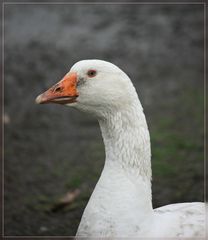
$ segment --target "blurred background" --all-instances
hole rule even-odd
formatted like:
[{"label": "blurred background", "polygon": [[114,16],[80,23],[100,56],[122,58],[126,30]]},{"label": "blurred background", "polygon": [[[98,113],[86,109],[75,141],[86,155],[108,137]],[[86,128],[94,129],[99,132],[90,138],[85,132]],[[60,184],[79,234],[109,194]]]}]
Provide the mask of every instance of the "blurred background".
[{"label": "blurred background", "polygon": [[82,214],[101,172],[104,162],[104,148],[98,124],[92,117],[63,106],[53,105],[36,105],[34,101],[37,95],[62,78],[74,63],[82,59],[96,58],[109,61],[117,65],[127,73],[133,82],[143,105],[150,131],[152,151],[153,187],[153,206],[157,207],[171,203],[191,201],[203,201],[203,35],[203,4],[197,4],[156,4],[121,5],[117,4],[87,5],[80,4],[72,5],[42,5],[12,4],[5,6],[5,77],[4,85],[5,99],[4,127],[5,167],[4,171],[5,191],[4,219],[5,235],[49,235],[53,236],[75,235]]}]

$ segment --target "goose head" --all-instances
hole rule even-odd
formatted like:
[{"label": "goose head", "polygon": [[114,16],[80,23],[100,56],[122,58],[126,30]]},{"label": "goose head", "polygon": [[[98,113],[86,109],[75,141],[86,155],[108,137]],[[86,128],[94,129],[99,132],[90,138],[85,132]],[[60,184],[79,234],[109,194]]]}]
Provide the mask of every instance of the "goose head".
[{"label": "goose head", "polygon": [[97,116],[103,116],[106,112],[113,111],[117,110],[126,106],[128,107],[132,102],[135,97],[136,93],[131,81],[127,75],[119,68],[112,63],[101,60],[83,60],[74,64],[70,70],[63,78],[63,79],[43,93],[36,98],[36,102],[40,104],[49,103],[56,103],[77,108],[78,109],[83,111],[88,112]]}]

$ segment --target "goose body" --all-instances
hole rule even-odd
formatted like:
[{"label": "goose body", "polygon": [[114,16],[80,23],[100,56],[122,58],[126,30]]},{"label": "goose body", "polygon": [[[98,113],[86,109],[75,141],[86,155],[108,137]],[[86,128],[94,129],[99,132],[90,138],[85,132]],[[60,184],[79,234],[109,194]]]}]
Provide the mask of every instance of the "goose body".
[{"label": "goose body", "polygon": [[100,60],[84,60],[75,64],[62,80],[44,93],[37,97],[37,103],[47,103],[51,102],[63,104],[74,107],[82,111],[87,112],[97,117],[100,127],[105,147],[106,158],[104,168],[96,186],[84,211],[77,233],[77,237],[147,237],[151,238],[184,237],[205,237],[205,203],[187,203],[173,204],[155,209],[152,206],[151,179],[151,153],[149,133],[143,109],[131,80],[121,69],[111,63]]}]

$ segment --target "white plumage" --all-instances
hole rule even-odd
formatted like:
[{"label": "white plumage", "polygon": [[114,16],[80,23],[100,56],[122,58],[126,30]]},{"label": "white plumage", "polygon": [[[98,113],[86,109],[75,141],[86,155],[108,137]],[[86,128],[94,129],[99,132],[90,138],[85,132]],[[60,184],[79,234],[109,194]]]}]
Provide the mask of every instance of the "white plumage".
[{"label": "white plumage", "polygon": [[[94,115],[98,119],[104,141],[106,157],[103,171],[83,214],[77,233],[77,237],[109,237],[113,238],[126,237],[147,237],[151,238],[192,237],[205,237],[205,203],[185,203],[168,205],[153,210],[152,205],[151,182],[151,154],[149,133],[142,107],[137,95],[136,91],[129,77],[121,70],[113,64],[99,60],[84,60],[77,63],[73,66],[68,74],[73,73],[77,73],[77,86],[78,96],[74,102],[65,104]],[[89,70],[94,70],[94,76],[89,76]],[[41,102],[42,94],[37,101]]]}]

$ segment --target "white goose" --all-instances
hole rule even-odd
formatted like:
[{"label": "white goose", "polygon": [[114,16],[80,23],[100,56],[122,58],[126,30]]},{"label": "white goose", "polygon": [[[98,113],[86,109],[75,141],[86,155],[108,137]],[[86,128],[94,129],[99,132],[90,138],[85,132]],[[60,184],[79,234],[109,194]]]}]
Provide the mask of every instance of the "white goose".
[{"label": "white goose", "polygon": [[36,103],[55,103],[64,104],[92,114],[97,117],[101,130],[105,146],[106,158],[103,171],[83,214],[77,233],[77,237],[148,237],[152,238],[183,237],[205,237],[205,203],[187,203],[173,204],[155,209],[152,206],[151,181],[151,154],[149,133],[143,109],[139,100],[135,89],[129,77],[120,69],[111,63],[100,60],[84,60],[76,63],[61,81],[45,92],[37,97]]}]

